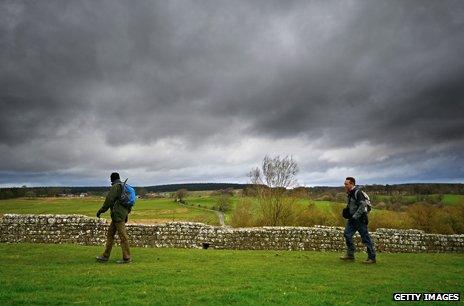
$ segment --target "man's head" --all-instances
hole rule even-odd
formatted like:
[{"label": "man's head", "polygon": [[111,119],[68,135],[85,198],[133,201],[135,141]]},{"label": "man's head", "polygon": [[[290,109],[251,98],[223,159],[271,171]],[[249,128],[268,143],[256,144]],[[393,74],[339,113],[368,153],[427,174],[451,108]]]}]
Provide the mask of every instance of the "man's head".
[{"label": "man's head", "polygon": [[115,172],[113,172],[112,174],[111,172],[110,178],[112,183],[115,181],[120,179],[119,173]]},{"label": "man's head", "polygon": [[347,177],[345,180],[344,185],[344,187],[346,191],[347,192],[351,191],[351,189],[355,186],[356,180],[355,182],[355,178],[351,177]]}]

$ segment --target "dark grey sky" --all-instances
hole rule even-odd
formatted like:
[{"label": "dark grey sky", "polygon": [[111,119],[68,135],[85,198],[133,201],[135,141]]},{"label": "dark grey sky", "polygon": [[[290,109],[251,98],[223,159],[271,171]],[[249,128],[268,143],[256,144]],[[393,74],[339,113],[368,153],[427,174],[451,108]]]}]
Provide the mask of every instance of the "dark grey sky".
[{"label": "dark grey sky", "polygon": [[185,182],[247,182],[246,173],[267,154],[293,155],[301,169],[298,178],[301,185],[340,185],[346,175],[355,176],[362,184],[414,182],[464,182],[464,1],[255,1],[4,1],[0,2],[0,172],[0,186],[23,185],[106,185],[109,173],[116,170],[137,185]]}]

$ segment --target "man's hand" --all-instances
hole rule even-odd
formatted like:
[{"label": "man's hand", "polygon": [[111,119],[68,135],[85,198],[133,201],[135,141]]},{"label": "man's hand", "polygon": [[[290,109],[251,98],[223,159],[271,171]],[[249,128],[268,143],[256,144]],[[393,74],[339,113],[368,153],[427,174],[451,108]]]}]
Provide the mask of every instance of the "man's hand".
[{"label": "man's hand", "polygon": [[100,210],[99,210],[96,215],[98,219],[99,217],[100,219],[101,211]]}]

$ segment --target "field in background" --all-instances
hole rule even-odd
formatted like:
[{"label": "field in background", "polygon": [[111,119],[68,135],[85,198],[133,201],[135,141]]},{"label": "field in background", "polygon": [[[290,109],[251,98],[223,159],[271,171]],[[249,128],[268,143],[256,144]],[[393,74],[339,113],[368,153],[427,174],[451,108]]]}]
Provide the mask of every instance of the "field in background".
[{"label": "field in background", "polygon": [[113,262],[121,256],[120,248],[115,248],[110,263],[97,264],[93,258],[102,251],[102,247],[67,245],[21,244],[0,244],[1,259],[0,264],[0,304],[40,304],[47,305],[70,304],[151,304],[155,305],[176,304],[212,304],[216,305],[231,304],[284,304],[288,305],[393,304],[392,294],[396,292],[461,292],[464,281],[464,254],[379,254],[377,265],[366,266],[360,263],[366,254],[359,254],[357,261],[353,263],[342,262],[338,258],[339,254],[331,252],[249,251],[217,250],[132,248],[134,262],[129,265],[118,265]]},{"label": "field in background", "polygon": [[[462,221],[460,217],[464,210],[464,195],[455,195],[445,194],[441,199],[442,208],[436,207],[431,212],[424,207],[420,207],[414,211],[408,209],[412,205],[396,205],[397,209],[388,209],[389,202],[396,199],[391,196],[377,196],[375,204],[385,200],[387,207],[382,209],[376,208],[371,212],[369,228],[373,230],[380,227],[393,228],[419,228],[427,231],[447,234],[455,232],[464,232]],[[190,192],[189,196],[185,198],[185,204],[176,203],[172,197],[163,198],[139,199],[129,218],[129,222],[136,223],[158,223],[172,221],[187,221],[200,222],[212,225],[219,225],[219,220],[217,212],[213,210],[218,205],[219,197],[215,192]],[[23,198],[0,200],[0,214],[10,213],[27,214],[80,214],[95,218],[96,211],[102,206],[104,198],[94,196],[92,197],[77,197],[69,198],[65,197],[47,198]],[[317,224],[335,226],[343,226],[345,222],[339,215],[345,203],[323,200],[311,200],[307,198],[297,200],[297,205],[304,209],[301,213],[302,217],[295,225],[310,226]],[[225,225],[232,225],[232,217],[238,204],[245,201],[251,203],[252,212],[256,215],[258,206],[257,198],[234,195],[231,199],[230,210],[225,213]],[[420,200],[420,196],[403,196],[400,200],[406,202],[412,202],[416,198]],[[110,220],[109,211],[101,216]],[[451,229],[449,225],[454,225]]]},{"label": "field in background", "polygon": [[[40,198],[28,199],[22,198],[18,199],[0,200],[0,214],[10,213],[27,214],[81,214],[91,217],[95,217],[97,211],[102,205],[104,198],[96,197],[89,197],[77,198]],[[183,206],[176,203],[170,198],[162,198],[160,199],[141,199],[137,200],[136,205],[129,217],[130,222],[151,223],[157,223],[171,221],[189,221],[200,222],[214,225],[218,225],[218,219],[215,212],[211,211],[207,211],[196,207]],[[101,218],[110,219],[109,210]]]},{"label": "field in background", "polygon": [[442,203],[445,205],[457,205],[464,204],[464,195],[445,194],[443,197]]},{"label": "field in background", "polygon": [[[130,222],[144,222],[189,221],[202,222],[207,224],[218,225],[218,219],[215,211],[207,211],[212,209],[217,205],[219,197],[213,195],[209,192],[193,192],[185,200],[185,204],[176,203],[173,198],[138,199],[135,207],[130,215]],[[104,200],[102,197],[75,197],[69,198],[63,197],[51,198],[21,198],[4,200],[0,200],[0,214],[10,213],[25,214],[82,214],[90,217],[94,217],[97,211],[101,206]],[[225,220],[227,225],[237,203],[245,199],[252,202],[254,207],[258,205],[255,198],[235,196],[231,198],[231,206],[229,211],[225,213]],[[312,201],[319,210],[326,211],[330,211],[330,206],[334,202],[326,201]],[[300,199],[297,204],[305,206],[311,202],[307,199]],[[109,210],[101,217],[109,219]]]}]

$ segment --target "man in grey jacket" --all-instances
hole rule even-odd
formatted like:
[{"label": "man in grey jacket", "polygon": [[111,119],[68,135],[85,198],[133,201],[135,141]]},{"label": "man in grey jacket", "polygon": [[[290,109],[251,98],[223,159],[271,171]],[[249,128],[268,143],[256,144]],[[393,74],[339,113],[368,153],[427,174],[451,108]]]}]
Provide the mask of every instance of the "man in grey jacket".
[{"label": "man in grey jacket", "polygon": [[347,250],[346,254],[339,258],[343,260],[354,260],[355,247],[353,241],[354,234],[358,231],[361,237],[363,243],[367,249],[368,259],[363,263],[370,264],[376,263],[376,255],[373,243],[368,231],[368,226],[367,228],[368,221],[365,197],[358,186],[355,185],[355,179],[352,177],[347,177],[344,183],[344,186],[347,193],[347,207],[349,211],[349,214],[344,233],[345,241],[346,239]]}]

